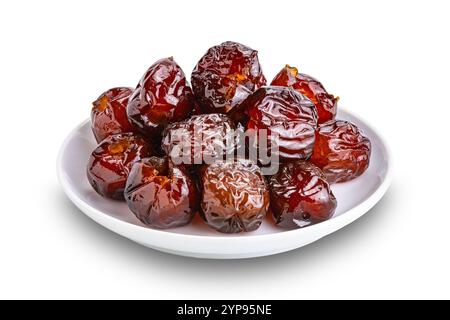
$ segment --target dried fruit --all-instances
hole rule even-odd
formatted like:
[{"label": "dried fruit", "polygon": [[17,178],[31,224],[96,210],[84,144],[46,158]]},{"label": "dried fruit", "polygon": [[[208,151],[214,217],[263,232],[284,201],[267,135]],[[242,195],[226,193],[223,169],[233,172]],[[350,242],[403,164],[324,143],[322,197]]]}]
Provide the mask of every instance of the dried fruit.
[{"label": "dried fruit", "polygon": [[103,196],[121,200],[123,197],[123,193],[128,175],[134,162],[150,155],[150,151],[149,147],[143,138],[132,133],[125,133],[111,136],[102,141],[92,153],[89,160],[87,168],[87,176],[90,183],[97,193]]},{"label": "dried fruit", "polygon": [[202,115],[196,115],[183,121],[171,124],[163,131],[162,148],[166,154],[171,156],[173,161],[189,165],[193,164],[210,163],[217,159],[223,159],[225,155],[233,153],[237,144],[237,139],[234,134],[235,126],[227,116],[222,114],[206,114]]},{"label": "dried fruit", "polygon": [[210,227],[220,232],[233,233],[258,229],[268,210],[272,211],[276,224],[285,227],[304,227],[330,218],[338,205],[329,184],[350,180],[362,174],[369,166],[371,143],[355,125],[347,121],[335,120],[338,98],[328,93],[320,82],[288,65],[279,72],[268,87],[259,62],[257,51],[238,43],[229,41],[210,48],[199,61],[192,72],[192,89],[179,65],[171,57],[159,60],[148,69],[134,90],[126,87],[113,88],[103,93],[93,104],[91,115],[91,126],[99,145],[91,154],[87,169],[88,180],[98,194],[115,199],[126,199],[128,206],[138,219],[149,227],[161,229],[183,226],[189,223],[197,211]]},{"label": "dried fruit", "polygon": [[312,156],[310,161],[322,169],[327,179],[331,183],[344,182],[355,178],[362,174],[368,168],[371,151],[371,144],[368,138],[364,136],[357,126],[347,121],[337,120],[336,122],[320,125],[316,132],[316,140]]},{"label": "dried fruit", "polygon": [[205,113],[227,113],[244,100],[249,95],[257,89],[266,84],[266,80],[263,74],[259,63],[257,51],[238,43],[229,41],[210,48],[200,60],[193,71],[191,79],[194,93]]},{"label": "dried fruit", "polygon": [[338,98],[328,93],[320,82],[312,77],[298,72],[297,68],[287,65],[275,76],[270,85],[291,87],[307,97],[313,102],[317,109],[318,117],[318,124],[323,123],[334,119],[336,114]]},{"label": "dried fruit", "polygon": [[285,87],[270,86],[261,88],[245,100],[242,106],[248,116],[247,129],[266,129],[269,136],[268,144],[272,149],[277,146],[279,149],[279,154],[282,159],[308,159],[311,155],[314,143],[314,134],[317,123],[317,116],[316,109],[311,101],[292,89]]},{"label": "dried fruit", "polygon": [[171,58],[162,59],[153,64],[144,75],[130,98],[127,108],[128,117],[130,121],[141,133],[150,138],[154,138],[159,135],[165,126],[172,122],[180,121],[188,117],[194,109],[194,100],[192,90],[189,86],[184,73],[177,63]]},{"label": "dried fruit", "polygon": [[203,169],[201,180],[202,190],[203,191],[200,206],[202,216],[209,226],[221,232],[230,233],[235,233],[243,231],[251,231],[257,229],[260,225],[269,207],[269,195],[264,179],[258,166],[249,160],[238,159],[232,162],[219,161]]},{"label": "dried fruit", "polygon": [[127,118],[126,109],[129,97],[133,91],[131,88],[123,87],[117,87],[106,91],[95,101],[93,102],[93,106],[91,112],[91,127],[97,142],[100,142],[109,136],[114,134],[131,132],[133,131],[132,127]]},{"label": "dried fruit", "polygon": [[296,161],[283,164],[279,172],[270,178],[270,193],[271,209],[274,218],[277,225],[290,228],[297,227],[304,227],[330,218],[334,212],[337,205],[336,200],[322,171],[312,164],[304,161]]},{"label": "dried fruit", "polygon": [[183,167],[175,166],[168,157],[161,158],[155,157],[151,157],[135,163],[133,166],[128,178],[125,191],[125,198],[129,207],[139,220],[148,226],[161,229],[179,227],[187,224],[192,220],[193,216],[198,209],[198,196],[196,187]]}]

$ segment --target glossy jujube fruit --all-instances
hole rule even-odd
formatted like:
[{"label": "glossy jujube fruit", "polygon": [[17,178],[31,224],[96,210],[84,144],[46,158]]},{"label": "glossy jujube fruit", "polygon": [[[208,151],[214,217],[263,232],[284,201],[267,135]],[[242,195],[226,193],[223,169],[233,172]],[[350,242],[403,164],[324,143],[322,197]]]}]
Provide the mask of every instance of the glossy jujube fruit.
[{"label": "glossy jujube fruit", "polygon": [[269,195],[264,179],[258,166],[249,160],[237,159],[233,162],[218,161],[202,169],[201,179],[202,197],[200,202],[201,216],[211,228],[224,233],[235,233],[256,230],[260,225],[269,208]]},{"label": "glossy jujube fruit", "polygon": [[331,183],[344,182],[355,178],[359,176],[368,168],[370,159],[371,149],[371,144],[369,139],[359,130],[357,126],[347,121],[338,120],[331,123],[321,125],[316,131],[316,139],[312,156],[310,161],[322,169],[327,179]]},{"label": "glossy jujube fruit", "polygon": [[151,157],[138,162],[134,164],[128,178],[125,191],[125,198],[130,209],[136,216],[139,220],[149,227],[163,229],[183,226],[190,222],[198,208],[198,192],[194,183],[187,172],[183,167],[174,165],[169,157]]},{"label": "glossy jujube fruit", "polygon": [[114,134],[132,132],[133,130],[127,116],[126,110],[129,98],[134,89],[126,87],[116,87],[108,90],[98,97],[96,101],[93,102],[93,106],[91,112],[91,127],[97,142],[100,142],[109,136]]},{"label": "glossy jujube fruit", "polygon": [[303,227],[322,221],[329,219],[333,214],[336,208],[337,204],[336,200],[324,175],[320,169],[312,164],[304,161],[296,161],[283,164],[278,173],[270,178],[270,206],[276,224],[280,226],[288,228]]},{"label": "glossy jujube fruit", "polygon": [[270,86],[259,89],[245,100],[239,108],[244,110],[247,116],[247,129],[266,129],[268,136],[268,144],[272,150],[276,147],[279,149],[279,155],[282,160],[299,159],[308,159],[312,152],[315,138],[314,133],[317,126],[317,114],[316,109],[310,100],[289,87]]},{"label": "glossy jujube fruit", "polygon": [[328,93],[320,82],[311,76],[304,74],[298,72],[297,68],[287,65],[275,76],[270,85],[291,87],[305,96],[313,102],[317,109],[318,117],[318,124],[323,123],[334,119],[337,111],[337,103],[339,99]]},{"label": "glossy jujube fruit", "polygon": [[183,121],[171,124],[163,131],[162,148],[166,154],[171,156],[176,163],[182,163],[187,165],[200,164],[207,162],[212,162],[216,159],[224,159],[225,154],[232,154],[238,143],[238,138],[234,135],[235,125],[226,115],[220,114],[204,114],[193,116]]},{"label": "glossy jujube fruit", "polygon": [[195,104],[192,90],[189,86],[184,73],[178,64],[170,57],[158,61],[149,68],[140,81],[130,98],[127,108],[127,114],[129,119],[133,126],[148,138],[156,138],[167,124],[185,119],[190,115],[194,108]]},{"label": "glossy jujube fruit", "polygon": [[202,108],[204,113],[227,113],[244,100],[249,95],[257,89],[266,84],[266,80],[263,74],[258,58],[258,52],[244,45],[234,42],[229,41],[210,48],[197,64],[192,73],[191,81],[194,93]]},{"label": "glossy jujube fruit", "polygon": [[123,193],[128,175],[134,162],[138,161],[142,158],[149,156],[151,152],[150,148],[143,138],[132,133],[125,133],[110,136],[102,141],[92,153],[89,159],[87,170],[87,176],[89,181],[92,186],[100,195],[111,198],[121,200],[124,198]]}]

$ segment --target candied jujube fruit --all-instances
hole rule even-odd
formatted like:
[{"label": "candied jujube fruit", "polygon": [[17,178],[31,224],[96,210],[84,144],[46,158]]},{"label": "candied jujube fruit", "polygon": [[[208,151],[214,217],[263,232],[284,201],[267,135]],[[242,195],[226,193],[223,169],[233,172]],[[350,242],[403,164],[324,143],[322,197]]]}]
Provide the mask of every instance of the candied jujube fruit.
[{"label": "candied jujube fruit", "polygon": [[136,216],[139,220],[148,226],[155,228],[163,229],[183,226],[190,222],[198,208],[198,196],[196,187],[187,172],[183,167],[174,165],[168,157],[159,158],[157,157],[150,157],[142,160],[134,164],[128,178],[125,191],[125,198],[130,209]]},{"label": "candied jujube fruit", "polygon": [[347,121],[338,120],[334,122],[320,125],[316,131],[316,139],[312,156],[310,161],[323,170],[327,180],[331,183],[344,182],[355,178],[359,176],[368,168],[370,159],[371,149],[371,144],[369,139],[359,130],[357,126]]},{"label": "candied jujube fruit", "polygon": [[216,159],[223,159],[225,155],[233,153],[237,145],[238,140],[234,133],[235,127],[233,123],[226,115],[220,114],[206,114],[202,115],[195,115],[181,122],[173,123],[166,127],[163,133],[162,144],[163,151],[168,155],[177,163],[181,162],[188,165],[204,163]]},{"label": "candied jujube fruit", "polygon": [[[259,89],[245,100],[241,106],[247,115],[247,129],[252,129],[256,130],[263,129],[267,129],[269,148],[279,147],[279,155],[281,159],[308,159],[312,152],[315,138],[314,133],[317,126],[317,116],[316,109],[310,100],[289,87],[270,86]],[[271,144],[271,140],[276,146]]]},{"label": "candied jujube fruit", "polygon": [[91,112],[91,127],[97,142],[100,142],[109,136],[114,134],[132,132],[133,130],[127,116],[126,110],[129,98],[134,89],[126,87],[118,87],[108,90],[98,97],[96,101],[93,102],[93,106]]},{"label": "candied jujube fruit", "polygon": [[269,208],[269,195],[264,179],[258,166],[249,160],[237,159],[233,162],[218,161],[202,169],[201,181],[202,195],[200,205],[202,217],[210,227],[220,232],[229,233],[235,233],[255,230],[259,227]]},{"label": "candied jujube fruit", "polygon": [[329,219],[333,214],[337,206],[337,202],[323,173],[319,168],[310,163],[303,161],[296,161],[283,164],[278,173],[270,178],[270,205],[273,216],[277,225],[288,228],[303,227],[322,221]]},{"label": "candied jujube fruit", "polygon": [[334,119],[336,114],[337,108],[338,97],[335,97],[327,92],[324,87],[319,81],[312,77],[298,72],[297,68],[287,65],[275,76],[270,85],[291,87],[305,96],[313,102],[317,109],[318,117],[318,123],[323,123]]},{"label": "candied jujube fruit", "polygon": [[134,162],[150,155],[150,149],[145,140],[141,137],[132,133],[125,133],[110,136],[102,141],[92,153],[89,160],[87,168],[87,176],[90,183],[97,193],[103,196],[120,200],[124,198],[123,193],[128,175]]},{"label": "candied jujube fruit", "polygon": [[258,52],[244,45],[234,42],[229,41],[210,48],[197,64],[192,73],[191,81],[194,93],[205,113],[227,113],[244,100],[249,95],[257,89],[266,84],[266,80],[263,74],[258,58]]},{"label": "candied jujube fruit", "polygon": [[159,135],[164,127],[169,123],[183,120],[189,116],[193,110],[195,105],[192,91],[186,78],[184,73],[178,64],[171,57],[159,60],[150,67],[141,79],[131,96],[127,108],[128,118],[134,127],[147,137],[152,138]]}]

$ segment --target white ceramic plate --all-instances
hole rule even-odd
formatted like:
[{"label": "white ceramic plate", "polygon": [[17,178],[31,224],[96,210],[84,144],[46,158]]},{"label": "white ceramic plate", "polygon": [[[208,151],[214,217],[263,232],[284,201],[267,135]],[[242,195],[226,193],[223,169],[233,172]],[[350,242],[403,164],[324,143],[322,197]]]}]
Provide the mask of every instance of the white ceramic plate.
[{"label": "white ceramic plate", "polygon": [[390,183],[390,162],[388,149],[379,134],[365,122],[341,108],[337,118],[351,121],[361,128],[371,141],[372,147],[370,166],[363,175],[349,182],[333,185],[332,190],[338,201],[338,205],[334,217],[327,221],[301,229],[287,231],[275,226],[268,216],[259,229],[254,232],[228,235],[219,233],[211,229],[202,222],[198,215],[190,225],[165,231],[150,229],[143,226],[128,209],[126,203],[102,198],[92,189],[86,177],[86,167],[89,156],[96,145],[88,120],[82,123],[71,132],[62,145],[57,163],[57,170],[60,182],[66,194],[81,211],[98,223],[111,230],[142,245],[158,250],[180,255],[202,258],[229,259],[254,257],[270,255],[296,249],[313,242],[349,224],[371,209],[382,198]]}]

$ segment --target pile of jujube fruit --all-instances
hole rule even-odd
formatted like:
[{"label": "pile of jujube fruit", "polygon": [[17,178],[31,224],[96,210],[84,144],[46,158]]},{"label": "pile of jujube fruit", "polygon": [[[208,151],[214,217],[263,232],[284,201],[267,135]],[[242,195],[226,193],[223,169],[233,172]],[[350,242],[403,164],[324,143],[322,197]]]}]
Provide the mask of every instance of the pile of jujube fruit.
[{"label": "pile of jujube fruit", "polygon": [[[148,69],[134,89],[126,87],[113,88],[103,93],[93,104],[91,115],[92,129],[98,145],[91,155],[87,167],[88,180],[97,193],[104,197],[125,201],[136,217],[147,226],[160,229],[179,227],[190,223],[195,214],[199,214],[208,226],[220,232],[229,233],[246,232],[258,229],[267,214],[271,214],[276,225],[287,228],[300,228],[329,219],[336,209],[337,202],[329,185],[351,180],[361,175],[369,166],[371,143],[356,125],[347,121],[335,120],[338,98],[328,93],[320,82],[311,76],[300,73],[297,68],[286,65],[268,85],[259,62],[257,51],[236,42],[225,42],[209,49],[196,65],[192,73],[190,86],[183,71],[172,57],[158,60]],[[259,161],[240,156],[227,161],[223,156],[233,154],[241,145],[238,140],[225,143],[229,134],[237,129],[264,129],[278,137],[270,143],[276,143],[279,151],[279,171],[271,176],[264,176]],[[195,129],[202,133],[202,141],[195,141]],[[204,162],[208,156],[214,162]]]}]

